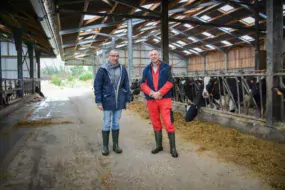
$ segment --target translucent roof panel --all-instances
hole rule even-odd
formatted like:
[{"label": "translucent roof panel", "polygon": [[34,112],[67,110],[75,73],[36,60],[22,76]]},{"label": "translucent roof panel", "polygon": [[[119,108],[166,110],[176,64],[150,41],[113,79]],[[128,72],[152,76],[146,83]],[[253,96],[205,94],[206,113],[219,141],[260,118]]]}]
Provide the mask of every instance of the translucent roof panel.
[{"label": "translucent roof panel", "polygon": [[243,19],[240,20],[241,22],[246,24],[249,25],[253,24],[255,21],[256,20],[252,17],[250,16],[248,17],[247,17]]},{"label": "translucent roof panel", "polygon": [[200,18],[205,21],[208,21],[212,18],[207,15],[204,15],[201,17]]},{"label": "translucent roof panel", "polygon": [[214,37],[215,37],[215,36],[207,32],[203,32],[202,34],[208,37],[212,37],[210,38]]},{"label": "translucent roof panel", "polygon": [[125,29],[122,29],[115,31],[114,34],[125,32],[128,30]]},{"label": "translucent roof panel", "polygon": [[185,27],[189,29],[194,27],[193,26],[189,24],[183,24],[184,28]]},{"label": "translucent roof panel", "polygon": [[225,40],[220,42],[224,43],[222,44],[229,45],[229,46],[233,44]]},{"label": "translucent roof panel", "polygon": [[184,3],[188,1],[189,0],[180,0],[179,3]]},{"label": "translucent roof panel", "polygon": [[218,10],[221,10],[223,12],[228,12],[234,9],[235,8],[231,6],[227,4],[228,5],[225,5]]},{"label": "translucent roof panel", "polygon": [[212,45],[208,44],[205,46],[211,49],[215,49]]},{"label": "translucent roof panel", "polygon": [[171,47],[171,49],[176,49],[176,47],[175,46],[170,44],[169,47]]},{"label": "translucent roof panel", "polygon": [[176,42],[183,46],[187,45],[186,44],[186,43],[180,40]]},{"label": "translucent roof panel", "polygon": [[[150,4],[149,4],[141,6],[142,7],[147,9],[151,9],[150,8],[153,4],[154,3]],[[136,9],[135,12],[140,12],[142,10],[140,9]]]},{"label": "translucent roof panel", "polygon": [[243,36],[241,36],[240,39],[243,39],[249,41],[253,41],[254,40],[251,36],[245,35]]},{"label": "translucent roof panel", "polygon": [[199,48],[192,48],[195,50],[199,52],[202,52],[203,50]]},{"label": "translucent roof panel", "polygon": [[84,15],[83,21],[84,20],[89,20],[95,17],[94,15]]},{"label": "translucent roof panel", "polygon": [[152,40],[155,41],[157,43],[161,40],[155,39]]},{"label": "translucent roof panel", "polygon": [[192,53],[186,50],[182,51],[187,54],[191,54]]},{"label": "translucent roof panel", "polygon": [[197,42],[197,39],[193,37],[188,37],[188,39],[194,42]]}]

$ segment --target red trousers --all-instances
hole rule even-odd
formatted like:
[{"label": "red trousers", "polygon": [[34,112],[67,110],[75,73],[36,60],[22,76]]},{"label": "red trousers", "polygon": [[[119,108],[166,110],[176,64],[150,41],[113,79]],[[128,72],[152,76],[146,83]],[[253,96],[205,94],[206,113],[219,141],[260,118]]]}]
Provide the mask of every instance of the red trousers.
[{"label": "red trousers", "polygon": [[155,100],[147,100],[147,105],[150,119],[152,124],[155,131],[162,130],[162,125],[160,117],[161,119],[162,117],[163,124],[166,129],[167,132],[174,132],[175,130],[175,128],[171,120],[171,116],[172,104],[171,98],[163,98],[165,99]]}]

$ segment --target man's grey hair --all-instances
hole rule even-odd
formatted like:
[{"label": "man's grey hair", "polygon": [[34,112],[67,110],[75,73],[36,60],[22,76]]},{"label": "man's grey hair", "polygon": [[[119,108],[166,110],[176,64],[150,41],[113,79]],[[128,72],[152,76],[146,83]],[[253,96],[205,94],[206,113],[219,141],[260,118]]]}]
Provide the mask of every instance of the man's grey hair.
[{"label": "man's grey hair", "polygon": [[111,50],[106,54],[109,56],[111,52],[118,52],[119,54],[119,51],[117,49],[113,49]]},{"label": "man's grey hair", "polygon": [[150,54],[150,52],[155,51],[157,51],[160,56],[160,52],[156,49],[151,49],[149,52],[149,56]]}]

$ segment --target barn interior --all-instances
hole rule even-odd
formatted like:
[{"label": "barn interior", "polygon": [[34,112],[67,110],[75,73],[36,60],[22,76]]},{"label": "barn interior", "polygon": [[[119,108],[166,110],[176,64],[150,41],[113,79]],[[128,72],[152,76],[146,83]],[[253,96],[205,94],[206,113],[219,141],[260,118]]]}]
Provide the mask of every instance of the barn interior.
[{"label": "barn interior", "polygon": [[[197,119],[221,124],[223,126],[229,126],[239,131],[272,141],[285,142],[285,84],[285,63],[284,59],[285,47],[284,39],[285,19],[285,5],[284,0],[154,0],[9,0],[0,2],[0,118],[4,120],[8,115],[22,107],[29,98],[42,91],[41,58],[57,58],[64,62],[65,66],[91,66],[94,78],[99,68],[108,61],[108,53],[113,49],[118,50],[121,64],[127,68],[130,84],[134,84],[141,79],[143,69],[150,63],[149,54],[150,50],[155,49],[159,51],[161,60],[171,65],[174,80],[173,95],[173,108],[185,115],[189,104],[195,104],[194,97],[201,97]],[[204,96],[203,88],[207,90],[205,78],[210,78],[218,92],[214,92],[214,87],[208,92],[209,96]],[[143,93],[134,96],[135,100],[145,101]],[[215,95],[225,98],[214,99]],[[229,107],[232,102],[234,111]]]},{"label": "barn interior", "polygon": [[[23,1],[9,1],[1,3],[1,83],[1,94],[18,93],[19,98],[33,93],[36,85],[40,88],[40,57],[54,57],[59,56],[66,65],[77,65],[92,66],[95,77],[97,70],[106,60],[107,51],[117,48],[120,52],[120,63],[127,67],[131,79],[140,78],[143,68],[149,63],[148,56],[148,51],[154,48],[159,49],[163,61],[173,66],[173,77],[183,77],[202,78],[206,76],[218,77],[255,77],[259,79],[266,78],[266,93],[260,92],[267,101],[263,108],[259,108],[259,119],[266,121],[266,126],[273,126],[274,121],[283,121],[284,115],[284,98],[271,91],[276,87],[284,87],[283,81],[284,69],[283,59],[284,47],[284,5],[282,1],[267,1],[263,0],[249,1],[233,0],[197,1],[193,0],[153,1],[143,0],[136,2],[121,0],[89,1],[65,0],[49,1],[27,0]],[[236,112],[241,115],[241,99],[235,104],[240,109]],[[21,93],[17,89],[27,88]],[[244,87],[245,92],[248,92],[248,88]]]}]

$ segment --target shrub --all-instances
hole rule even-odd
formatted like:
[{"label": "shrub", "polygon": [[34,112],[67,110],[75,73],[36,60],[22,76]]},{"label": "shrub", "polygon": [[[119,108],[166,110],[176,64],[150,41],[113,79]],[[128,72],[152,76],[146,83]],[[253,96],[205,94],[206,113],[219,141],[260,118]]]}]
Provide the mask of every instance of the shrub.
[{"label": "shrub", "polygon": [[62,80],[56,76],[54,75],[53,74],[51,81],[51,83],[55,84],[53,85],[61,86],[61,84]]},{"label": "shrub", "polygon": [[82,73],[79,77],[79,80],[85,81],[91,79],[92,79],[93,75],[92,76],[92,72],[84,72],[86,73]]},{"label": "shrub", "polygon": [[68,81],[70,82],[74,80],[74,77],[72,75],[68,75],[67,78]]}]

